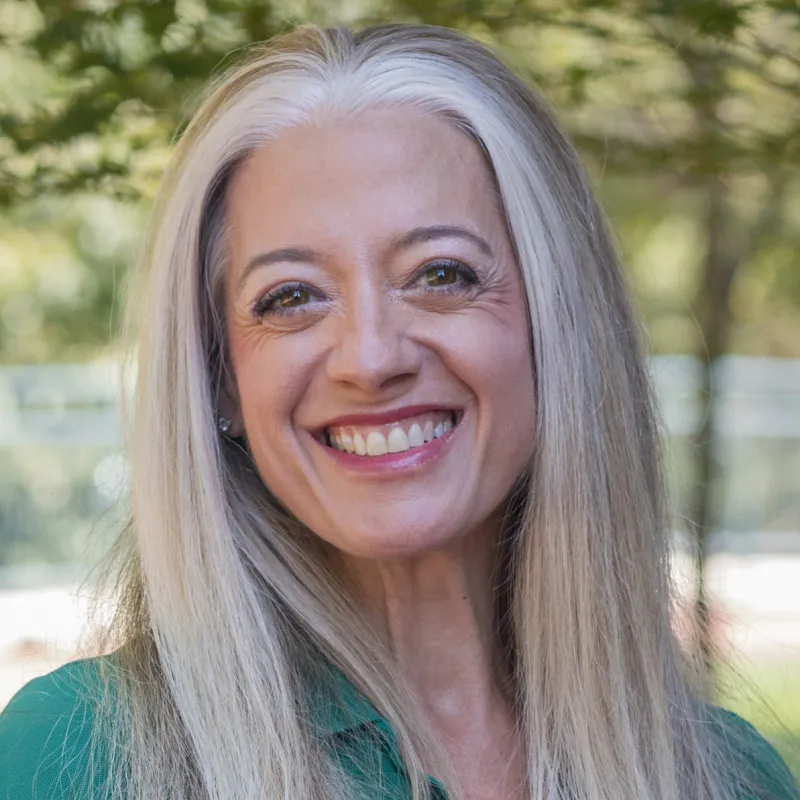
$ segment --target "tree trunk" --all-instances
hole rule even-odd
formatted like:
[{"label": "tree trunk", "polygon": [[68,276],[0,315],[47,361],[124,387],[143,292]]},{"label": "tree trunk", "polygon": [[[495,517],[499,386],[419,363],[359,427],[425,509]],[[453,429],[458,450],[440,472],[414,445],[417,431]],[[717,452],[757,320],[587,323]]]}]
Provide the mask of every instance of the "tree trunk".
[{"label": "tree trunk", "polygon": [[726,349],[731,322],[730,289],[738,261],[729,251],[730,238],[725,233],[730,230],[725,187],[718,176],[709,177],[706,187],[707,214],[705,219],[706,249],[702,273],[703,279],[694,311],[702,336],[698,357],[702,366],[698,396],[700,408],[700,423],[692,436],[692,445],[696,460],[696,471],[690,502],[690,517],[695,533],[694,553],[696,582],[694,643],[700,663],[709,671],[713,662],[713,642],[712,619],[706,583],[706,569],[711,534],[717,526],[716,495],[720,485],[720,466],[715,453],[716,434],[717,390],[714,381],[714,365]]},{"label": "tree trunk", "polygon": [[702,364],[701,381],[698,391],[700,407],[700,423],[692,437],[697,469],[690,499],[690,517],[695,533],[694,552],[696,585],[695,636],[694,642],[699,660],[709,671],[713,663],[713,615],[709,601],[706,583],[706,569],[711,535],[718,525],[717,512],[718,492],[722,489],[724,467],[716,459],[716,421],[718,390],[714,382],[714,365],[727,351],[733,320],[730,304],[732,286],[735,277],[754,257],[763,239],[770,234],[780,220],[786,185],[785,175],[769,175],[769,191],[759,215],[749,222],[741,219],[729,202],[729,189],[723,176],[709,176],[705,182],[706,212],[704,223],[706,238],[706,249],[701,269],[702,281],[693,310],[701,335],[701,342],[696,354]]}]

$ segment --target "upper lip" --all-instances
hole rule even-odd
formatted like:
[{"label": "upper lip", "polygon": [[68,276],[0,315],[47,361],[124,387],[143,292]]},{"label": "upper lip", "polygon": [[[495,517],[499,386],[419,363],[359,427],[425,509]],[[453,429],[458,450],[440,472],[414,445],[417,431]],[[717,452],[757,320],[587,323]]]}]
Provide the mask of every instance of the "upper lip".
[{"label": "upper lip", "polygon": [[459,406],[437,403],[407,406],[369,414],[351,414],[339,416],[331,419],[315,429],[320,432],[328,428],[352,425],[385,425],[429,412],[438,411],[449,411],[457,414],[461,410]]}]

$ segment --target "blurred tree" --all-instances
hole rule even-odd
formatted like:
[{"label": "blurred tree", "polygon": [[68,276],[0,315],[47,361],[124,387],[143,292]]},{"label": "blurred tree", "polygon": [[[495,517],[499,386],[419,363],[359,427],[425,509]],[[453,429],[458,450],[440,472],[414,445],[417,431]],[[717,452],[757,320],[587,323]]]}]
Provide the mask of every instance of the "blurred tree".
[{"label": "blurred tree", "polygon": [[[695,352],[704,363],[702,424],[695,434],[694,492],[686,510],[697,531],[698,647],[709,658],[709,613],[703,576],[720,467],[714,456],[715,409],[712,364],[725,351],[800,356],[800,158],[800,5],[792,0],[369,0],[334,9],[322,2],[245,0],[0,0],[0,74],[13,79],[0,82],[0,204],[22,206],[39,198],[92,193],[127,200],[152,197],[174,136],[192,111],[199,87],[229,62],[227,54],[302,21],[331,22],[417,21],[461,28],[501,48],[518,71],[537,84],[559,109],[561,118],[586,159],[620,233],[656,351]],[[101,293],[81,311],[84,322],[94,310],[106,321],[112,300]],[[43,351],[50,358],[69,337],[66,322]],[[2,306],[3,319],[22,319],[26,312],[7,308]],[[47,331],[50,311],[43,309],[40,330]]]},{"label": "blurred tree", "polygon": [[0,114],[0,127],[4,134],[4,158],[0,180],[2,202],[17,201],[46,193],[96,189],[125,198],[151,194],[169,150],[169,142],[191,112],[191,99],[197,89],[224,63],[226,54],[245,44],[273,36],[283,25],[272,13],[271,5],[260,0],[219,0],[210,3],[188,0],[98,0],[94,2],[51,0],[4,2],[0,25],[0,40],[16,57],[16,70],[44,69],[40,81],[47,89],[38,96],[20,96]]}]

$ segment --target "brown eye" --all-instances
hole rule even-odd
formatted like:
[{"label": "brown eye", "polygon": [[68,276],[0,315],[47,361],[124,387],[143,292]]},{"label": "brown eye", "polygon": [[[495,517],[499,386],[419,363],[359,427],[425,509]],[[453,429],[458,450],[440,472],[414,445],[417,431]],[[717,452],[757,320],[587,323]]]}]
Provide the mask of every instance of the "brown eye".
[{"label": "brown eye", "polygon": [[427,284],[432,287],[444,286],[456,283],[459,279],[459,273],[457,265],[443,264],[438,264],[430,267],[426,270],[426,274]]},{"label": "brown eye", "polygon": [[307,304],[311,299],[310,293],[306,287],[302,286],[296,286],[286,290],[283,294],[276,298],[277,304],[282,308],[291,308]]},{"label": "brown eye", "polygon": [[406,287],[421,296],[432,298],[439,298],[450,295],[462,295],[467,296],[480,286],[479,277],[473,269],[460,261],[453,259],[437,259],[421,266]]}]

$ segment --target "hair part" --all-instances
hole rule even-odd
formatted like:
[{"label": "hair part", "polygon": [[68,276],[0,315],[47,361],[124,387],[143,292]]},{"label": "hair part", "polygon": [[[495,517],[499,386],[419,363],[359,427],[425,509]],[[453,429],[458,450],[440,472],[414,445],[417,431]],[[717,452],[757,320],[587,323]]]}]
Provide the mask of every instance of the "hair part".
[{"label": "hair part", "polygon": [[126,535],[116,636],[122,644],[108,678],[115,701],[102,707],[97,729],[110,743],[114,797],[152,798],[346,800],[357,791],[310,725],[305,688],[317,662],[330,661],[363,690],[395,729],[415,800],[430,797],[425,767],[431,764],[456,798],[459,784],[387,654],[365,624],[317,538],[283,510],[264,486],[245,448],[216,434],[216,412],[227,364],[223,279],[226,267],[225,190],[230,177],[251,152],[290,127],[320,125],[378,108],[407,108],[445,118],[477,142],[491,167],[525,287],[530,316],[537,403],[536,441],[500,583],[509,587],[508,646],[523,737],[529,752],[530,795],[537,800],[727,800],[734,796],[722,777],[729,766],[707,731],[704,708],[671,628],[668,535],[659,439],[638,327],[614,248],[576,153],[537,96],[484,46],[450,29],[392,25],[352,31],[304,27],[252,50],[246,61],[216,81],[179,143],[153,215],[153,228],[142,266],[141,305],[130,304],[138,333],[138,375],[131,434],[132,520]]}]

